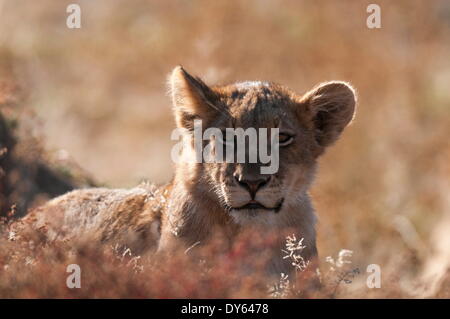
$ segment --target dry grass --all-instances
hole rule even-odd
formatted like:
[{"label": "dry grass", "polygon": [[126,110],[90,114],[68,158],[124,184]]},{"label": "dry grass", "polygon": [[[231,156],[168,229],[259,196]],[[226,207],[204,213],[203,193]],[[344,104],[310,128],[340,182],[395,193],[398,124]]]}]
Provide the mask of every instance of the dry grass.
[{"label": "dry grass", "polygon": [[[319,216],[319,252],[327,288],[318,296],[371,298],[450,297],[450,216],[450,41],[450,7],[446,1],[376,1],[382,8],[382,29],[370,30],[365,27],[367,1],[227,1],[97,1],[79,0],[82,10],[82,30],[70,30],[65,27],[65,8],[70,1],[41,1],[37,2],[0,0],[0,29],[9,31],[0,33],[0,110],[7,119],[17,118],[17,138],[36,141],[21,144],[14,158],[25,158],[26,167],[38,159],[51,170],[73,162],[97,180],[111,187],[136,185],[144,178],[157,182],[167,181],[171,177],[170,152],[170,132],[173,127],[169,101],[165,94],[165,76],[174,65],[180,63],[210,83],[238,80],[267,79],[282,83],[301,93],[321,81],[336,79],[350,81],[358,89],[359,103],[356,120],[339,141],[324,157],[312,193]],[[246,280],[225,280],[232,276],[233,266],[218,267],[200,280],[194,267],[186,267],[184,272],[179,272],[181,260],[173,260],[162,270],[143,259],[139,261],[146,271],[137,274],[110,249],[89,245],[73,248],[69,243],[29,245],[29,240],[8,241],[9,232],[3,230],[0,248],[0,297],[221,297],[260,296],[258,277],[248,276]],[[86,271],[83,289],[74,291],[65,287],[66,265],[76,260]],[[13,198],[0,197],[8,207],[20,201],[29,207],[52,196],[38,188],[33,201],[28,200],[29,192],[16,192]],[[327,255],[336,259],[342,247],[353,251],[352,262],[345,270],[328,271]],[[382,271],[382,289],[368,289],[365,285],[368,264],[380,264]],[[74,178],[73,187],[90,184],[90,179]],[[353,276],[352,283],[346,284],[347,276]]]}]

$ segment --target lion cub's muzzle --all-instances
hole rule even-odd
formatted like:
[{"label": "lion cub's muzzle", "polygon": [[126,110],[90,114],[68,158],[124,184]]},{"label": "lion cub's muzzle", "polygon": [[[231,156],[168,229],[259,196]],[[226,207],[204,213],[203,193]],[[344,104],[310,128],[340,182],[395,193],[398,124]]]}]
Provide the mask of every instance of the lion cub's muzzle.
[{"label": "lion cub's muzzle", "polygon": [[276,213],[280,210],[283,204],[284,198],[274,201],[268,201],[267,192],[270,192],[269,188],[271,183],[274,178],[273,175],[248,175],[235,173],[233,176],[235,185],[243,192],[247,192],[246,200],[229,207],[235,210],[266,210],[273,211]]},{"label": "lion cub's muzzle", "polygon": [[253,177],[251,176],[247,176],[240,174],[234,174],[235,181],[237,185],[241,186],[249,192],[252,199],[253,201],[255,198],[256,194],[258,190],[269,184],[272,178],[272,175],[261,175]]}]

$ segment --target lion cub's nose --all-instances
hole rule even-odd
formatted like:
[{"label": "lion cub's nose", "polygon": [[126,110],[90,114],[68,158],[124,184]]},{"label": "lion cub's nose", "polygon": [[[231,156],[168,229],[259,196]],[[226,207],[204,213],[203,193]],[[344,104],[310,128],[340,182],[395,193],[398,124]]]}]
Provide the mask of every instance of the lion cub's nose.
[{"label": "lion cub's nose", "polygon": [[248,190],[251,195],[252,199],[254,199],[256,194],[258,190],[267,184],[271,178],[271,175],[253,177],[249,176],[244,176],[240,174],[238,174],[234,176],[237,183],[239,185]]}]

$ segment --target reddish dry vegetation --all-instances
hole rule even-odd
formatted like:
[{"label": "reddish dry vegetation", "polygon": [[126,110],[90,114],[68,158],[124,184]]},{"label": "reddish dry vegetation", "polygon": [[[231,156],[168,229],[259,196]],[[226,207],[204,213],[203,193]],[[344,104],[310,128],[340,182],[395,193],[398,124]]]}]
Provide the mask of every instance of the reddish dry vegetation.
[{"label": "reddish dry vegetation", "polygon": [[[5,298],[177,298],[332,298],[340,296],[346,285],[351,285],[361,275],[361,270],[351,265],[351,256],[343,254],[329,264],[324,272],[313,272],[308,270],[307,264],[294,264],[294,259],[301,259],[301,250],[296,239],[286,246],[286,258],[294,255],[292,275],[281,274],[278,279],[268,279],[264,269],[267,259],[264,253],[268,247],[275,244],[274,238],[254,232],[245,233],[231,248],[219,241],[186,252],[155,260],[154,255],[136,256],[126,247],[103,245],[90,242],[48,241],[45,227],[38,229],[29,229],[27,223],[2,221],[1,228],[0,266],[2,270],[0,296]],[[81,288],[68,288],[67,281],[73,271],[69,270],[68,265],[77,264],[81,270]],[[356,283],[360,290],[361,285]]]},{"label": "reddish dry vegetation", "polygon": [[[69,189],[93,184],[88,175],[112,187],[135,186],[144,177],[157,183],[170,179],[170,131],[174,126],[163,79],[174,65],[181,63],[210,83],[240,80],[272,80],[284,84],[301,93],[322,80],[347,80],[358,89],[359,103],[355,122],[344,132],[342,139],[323,156],[312,194],[319,218],[318,243],[324,289],[310,292],[293,278],[289,278],[290,293],[277,295],[287,297],[352,297],[371,298],[450,297],[450,102],[450,7],[447,1],[376,1],[382,7],[382,29],[370,30],[365,27],[367,1],[346,2],[326,1],[207,1],[129,1],[82,3],[82,30],[68,30],[64,24],[65,4],[53,1],[34,3],[19,0],[0,2],[0,29],[9,31],[0,38],[0,143],[0,204],[3,216],[12,210],[20,216],[29,208]],[[97,243],[46,243],[44,229],[31,233],[11,233],[8,224],[3,224],[0,236],[0,297],[223,297],[262,296],[266,294],[265,284],[256,270],[241,275],[240,257],[259,255],[268,243],[254,235],[242,240],[242,250],[230,255],[213,247],[206,247],[202,264],[179,255],[159,266],[148,255],[137,258]],[[67,289],[66,266],[75,262],[82,267],[82,289]],[[378,264],[383,272],[381,289],[368,289],[366,284],[368,264]],[[352,263],[338,267],[325,260],[331,255],[336,263],[342,248],[353,250]]]}]

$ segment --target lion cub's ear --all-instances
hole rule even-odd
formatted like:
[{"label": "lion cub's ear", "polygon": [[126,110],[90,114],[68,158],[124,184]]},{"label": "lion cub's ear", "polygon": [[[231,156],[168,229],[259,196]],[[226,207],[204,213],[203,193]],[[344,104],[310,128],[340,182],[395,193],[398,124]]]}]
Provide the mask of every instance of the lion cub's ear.
[{"label": "lion cub's ear", "polygon": [[338,81],[333,81],[320,84],[308,92],[301,98],[302,110],[307,112],[313,123],[316,133],[316,139],[319,145],[324,147],[329,145],[337,140],[345,127],[350,123],[354,116],[356,101],[356,96],[355,91],[351,85],[347,83]]},{"label": "lion cub's ear", "polygon": [[191,75],[180,66],[176,66],[173,70],[169,77],[169,87],[172,98],[176,122],[178,127],[186,128],[190,130],[193,128],[193,122],[195,119],[206,120],[206,121],[210,118],[217,112],[217,108],[214,104],[215,100],[215,94],[210,88],[197,77]]}]

